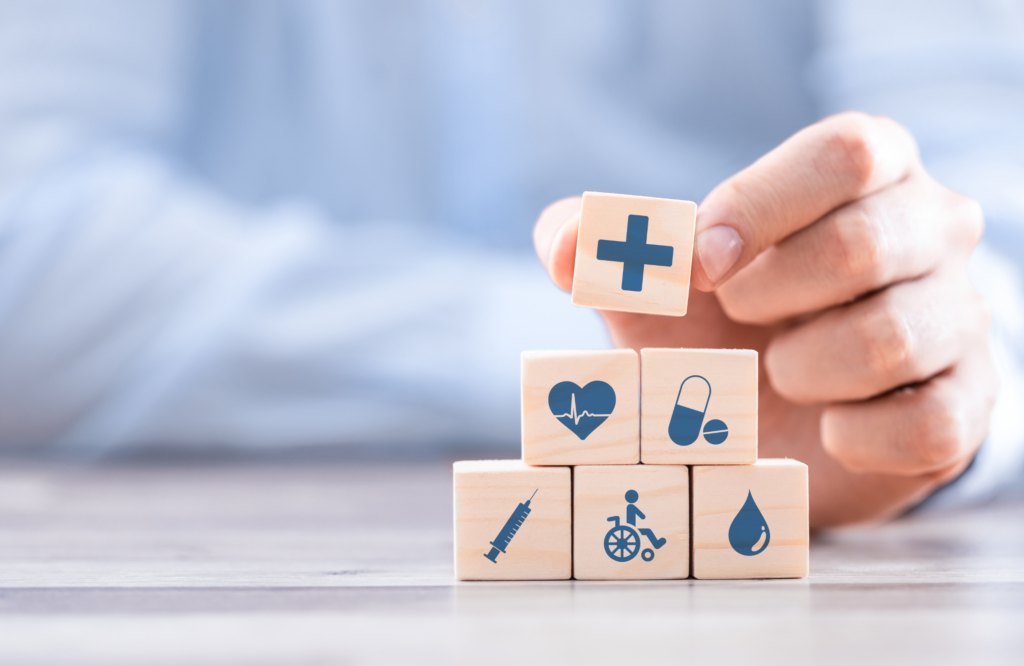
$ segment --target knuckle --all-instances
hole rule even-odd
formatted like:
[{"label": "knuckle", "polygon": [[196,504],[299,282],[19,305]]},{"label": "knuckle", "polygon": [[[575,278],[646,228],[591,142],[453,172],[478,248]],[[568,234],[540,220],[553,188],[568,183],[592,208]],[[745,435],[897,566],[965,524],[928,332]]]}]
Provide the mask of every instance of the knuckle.
[{"label": "knuckle", "polygon": [[876,167],[876,157],[871,138],[871,117],[861,112],[849,112],[833,117],[826,139],[826,154],[832,163],[832,168],[850,181],[854,189],[863,189],[870,182]]},{"label": "knuckle", "polygon": [[946,466],[958,459],[965,448],[966,438],[962,416],[954,406],[950,398],[936,393],[932,393],[923,397],[919,413],[910,426],[905,443],[908,457],[917,465],[925,469],[933,469]]},{"label": "knuckle", "polygon": [[881,305],[865,316],[855,320],[857,339],[861,340],[861,360],[863,369],[872,376],[890,378],[898,375],[903,376],[913,363],[915,342],[913,333],[903,313],[888,299],[883,299]]},{"label": "knuckle", "polygon": [[976,320],[986,337],[991,329],[994,315],[992,306],[986,298],[978,292],[974,291],[974,299],[977,310]]},{"label": "knuckle", "polygon": [[1002,382],[990,346],[987,341],[980,355],[982,359],[980,372],[981,378],[977,384],[980,388],[980,393],[982,397],[982,408],[984,431],[987,432],[995,405],[1000,394]]},{"label": "knuckle", "polygon": [[980,203],[973,199],[956,193],[952,207],[955,215],[960,222],[960,229],[967,242],[973,247],[980,241],[984,230],[984,212]]},{"label": "knuckle", "polygon": [[967,292],[964,302],[966,308],[966,312],[970,313],[969,321],[975,325],[968,329],[987,337],[993,318],[993,310],[991,305],[987,299],[968,282],[967,287]]},{"label": "knuckle", "polygon": [[945,305],[948,309],[956,311],[959,315],[950,315],[955,317],[955,323],[961,331],[974,338],[980,338],[986,341],[991,327],[994,315],[992,305],[984,295],[976,289],[971,282],[965,269],[957,277],[957,281],[949,285],[946,291],[947,296]]},{"label": "knuckle", "polygon": [[838,279],[844,283],[853,283],[860,287],[871,287],[881,285],[885,278],[885,254],[876,220],[862,205],[858,204],[851,207],[843,213],[833,218],[824,242],[822,250],[825,259]]}]

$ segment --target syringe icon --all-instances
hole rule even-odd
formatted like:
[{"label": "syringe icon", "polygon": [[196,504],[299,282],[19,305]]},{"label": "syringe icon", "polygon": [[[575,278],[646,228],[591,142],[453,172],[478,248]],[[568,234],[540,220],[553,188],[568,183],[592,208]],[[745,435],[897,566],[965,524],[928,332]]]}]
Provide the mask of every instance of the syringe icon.
[{"label": "syringe icon", "polygon": [[509,543],[515,535],[531,510],[529,506],[538,489],[536,489],[529,499],[524,503],[518,505],[497,536],[490,544],[492,547],[489,553],[483,555],[495,563],[499,552],[504,553]]}]

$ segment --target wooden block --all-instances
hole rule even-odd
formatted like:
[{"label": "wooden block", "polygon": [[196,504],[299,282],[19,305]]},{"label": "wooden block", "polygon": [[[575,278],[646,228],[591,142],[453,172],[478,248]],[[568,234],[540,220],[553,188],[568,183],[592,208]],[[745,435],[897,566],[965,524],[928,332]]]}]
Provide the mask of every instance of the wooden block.
[{"label": "wooden block", "polygon": [[458,580],[542,580],[569,579],[571,575],[571,470],[567,467],[531,467],[519,460],[458,461],[453,465],[454,479],[455,575]]},{"label": "wooden block", "polygon": [[641,349],[641,458],[644,463],[659,464],[753,464],[757,459],[758,377],[757,351],[751,350],[691,349]]},{"label": "wooden block", "polygon": [[588,351],[528,351],[521,354],[522,382],[522,455],[525,462],[532,465],[634,464],[639,463],[639,358],[634,350],[624,349]]},{"label": "wooden block", "polygon": [[574,578],[582,580],[611,579],[680,579],[689,577],[690,542],[689,527],[689,472],[686,466],[631,465],[627,466],[582,466],[574,468]]},{"label": "wooden block", "polygon": [[694,238],[696,204],[690,201],[587,192],[583,196],[572,295],[572,304],[594,308],[679,316],[686,315]]},{"label": "wooden block", "polygon": [[809,534],[808,501],[808,467],[801,462],[788,459],[762,459],[749,466],[693,466],[693,551],[694,577],[701,579],[727,579],[804,577],[808,575]]}]

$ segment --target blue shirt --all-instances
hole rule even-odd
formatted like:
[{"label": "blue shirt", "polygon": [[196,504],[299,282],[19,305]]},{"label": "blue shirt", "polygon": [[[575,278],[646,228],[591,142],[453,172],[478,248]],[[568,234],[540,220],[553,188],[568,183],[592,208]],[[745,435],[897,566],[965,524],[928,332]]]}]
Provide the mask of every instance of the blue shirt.
[{"label": "blue shirt", "polygon": [[1024,15],[1020,3],[870,1],[558,2],[436,0],[392,5],[376,2],[110,2],[0,4],[0,441],[9,446],[51,446],[96,454],[130,445],[283,447],[304,444],[368,446],[501,445],[518,440],[518,354],[522,349],[600,347],[609,344],[594,313],[571,308],[530,255],[530,230],[540,208],[555,199],[590,189],[695,200],[802,127],[832,112],[850,108],[890,115],[916,134],[926,166],[942,182],[983,202],[989,226],[972,265],[977,283],[995,305],[994,346],[1004,381],[991,436],[957,491],[960,498],[984,496],[1019,470],[1024,459],[1024,311],[1020,271],[1024,240]]}]

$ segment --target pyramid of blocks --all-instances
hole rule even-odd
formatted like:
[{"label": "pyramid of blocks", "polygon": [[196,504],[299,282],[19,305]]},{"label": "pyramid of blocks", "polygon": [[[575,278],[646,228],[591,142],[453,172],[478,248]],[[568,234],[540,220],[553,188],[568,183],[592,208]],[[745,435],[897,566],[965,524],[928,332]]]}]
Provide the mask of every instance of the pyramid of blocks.
[{"label": "pyramid of blocks", "polygon": [[[758,355],[754,350],[690,349],[522,352],[522,460],[462,461],[454,464],[455,571],[458,580],[529,580],[730,579],[801,577],[808,575],[808,466],[793,459],[758,459]],[[587,192],[583,198],[572,302],[587,307],[678,316],[686,314],[696,210],[693,202]]]}]

